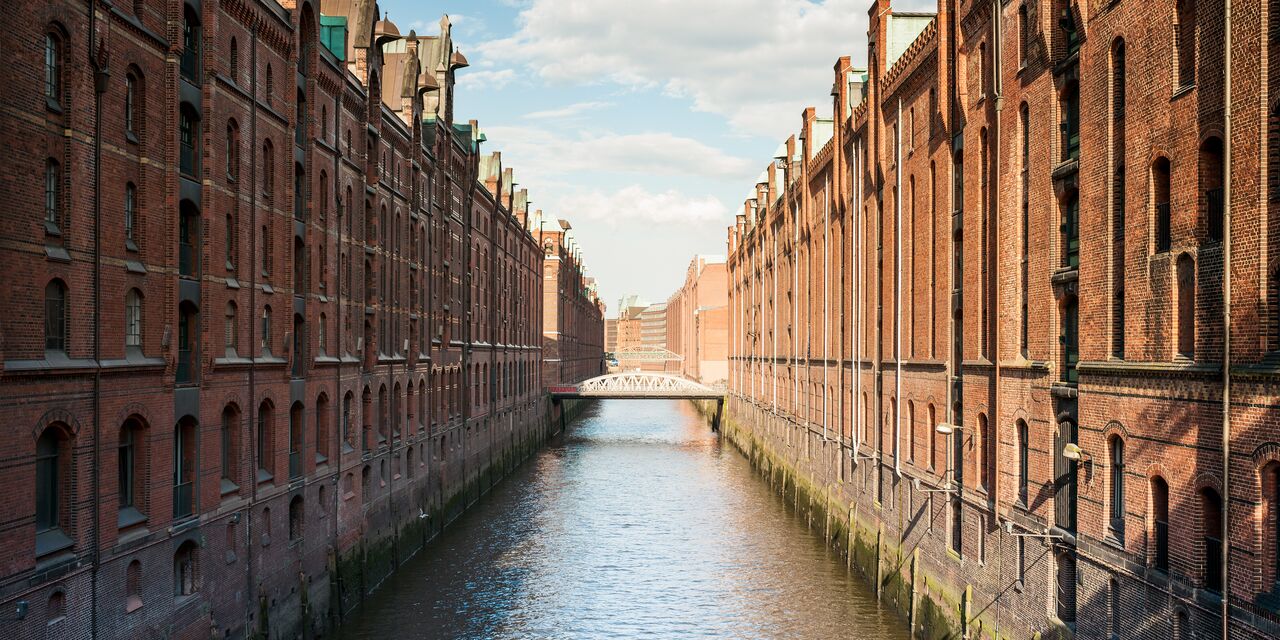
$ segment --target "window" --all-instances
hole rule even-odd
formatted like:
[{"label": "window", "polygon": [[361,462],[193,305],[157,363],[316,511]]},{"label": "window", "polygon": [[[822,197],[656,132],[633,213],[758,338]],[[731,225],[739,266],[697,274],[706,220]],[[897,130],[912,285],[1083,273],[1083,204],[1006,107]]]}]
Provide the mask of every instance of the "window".
[{"label": "window", "polygon": [[60,163],[51,158],[46,161],[45,178],[45,212],[44,219],[46,232],[55,235],[59,234],[59,228],[62,216],[61,205],[61,188],[62,180]]},{"label": "window", "polygon": [[134,72],[131,71],[126,74],[125,83],[125,92],[123,109],[124,127],[127,138],[132,141],[136,140],[136,106],[138,82]]},{"label": "window", "polygon": [[1211,241],[1218,242],[1222,241],[1224,232],[1224,192],[1223,187],[1225,169],[1224,165],[1223,144],[1220,138],[1210,137],[1201,145],[1200,154],[1201,189],[1205,199],[1205,217],[1208,237]]},{"label": "window", "polygon": [[1063,38],[1066,50],[1065,52],[1068,57],[1078,52],[1081,43],[1074,14],[1069,8],[1064,7],[1062,11],[1062,17],[1058,24],[1063,31]]},{"label": "window", "polygon": [[1126,225],[1125,96],[1125,46],[1123,40],[1117,39],[1112,49],[1112,159],[1113,167],[1112,198],[1112,281],[1113,293],[1111,309],[1112,325],[1111,356],[1123,359],[1125,347],[1125,288],[1126,266]]},{"label": "window", "polygon": [[1203,534],[1204,568],[1203,584],[1206,589],[1216,592],[1221,592],[1223,587],[1222,576],[1223,549],[1222,530],[1222,505],[1220,495],[1213,488],[1206,488],[1201,491],[1201,523]]},{"label": "window", "polygon": [[273,145],[269,139],[264,141],[262,149],[263,175],[262,193],[268,202],[270,202],[274,193],[274,178],[275,170]]},{"label": "window", "polygon": [[1028,10],[1025,3],[1018,8],[1018,58],[1020,68],[1025,67],[1027,63],[1028,37]]},{"label": "window", "polygon": [[292,542],[301,540],[303,535],[304,515],[304,503],[301,495],[295,495],[291,500],[289,506],[289,540]]},{"label": "window", "polygon": [[343,398],[341,422],[341,436],[345,445],[349,447],[354,444],[354,435],[351,430],[351,412],[353,397],[350,391]]},{"label": "window", "polygon": [[199,155],[196,148],[199,131],[199,117],[194,107],[188,103],[183,102],[180,108],[179,133],[180,150],[179,157],[179,166],[181,173],[192,178],[198,177],[199,167]]},{"label": "window", "polygon": [[1169,568],[1169,486],[1162,477],[1155,476],[1150,481],[1152,520],[1152,548],[1148,550],[1154,568],[1167,573]]},{"label": "window", "polygon": [[315,432],[314,436],[315,456],[315,463],[320,464],[326,462],[330,437],[329,423],[330,419],[330,410],[328,406],[328,396],[322,392],[316,400],[315,411]]},{"label": "window", "polygon": [[179,275],[184,277],[191,278],[196,276],[199,257],[198,247],[199,237],[199,212],[195,205],[189,200],[183,200],[180,205],[180,216],[178,232],[179,238]]},{"label": "window", "polygon": [[189,596],[197,592],[198,586],[196,574],[197,566],[197,544],[192,541],[187,541],[180,546],[174,557],[174,593],[175,597]]},{"label": "window", "polygon": [[226,129],[226,147],[225,151],[226,163],[226,172],[228,181],[237,181],[239,176],[240,152],[240,139],[238,125],[235,120],[229,120]]},{"label": "window", "polygon": [[240,414],[238,408],[234,405],[228,405],[222,413],[220,433],[220,451],[221,493],[226,494],[238,489],[239,469],[239,428]]},{"label": "window", "polygon": [[270,355],[271,351],[271,307],[268,305],[264,307],[261,319],[261,349],[264,356]]},{"label": "window", "polygon": [[936,412],[934,407],[931,403],[927,409],[927,414],[928,422],[926,426],[926,433],[928,434],[929,450],[929,465],[930,469],[935,469],[939,466],[937,462],[938,447],[936,446],[936,442],[938,435],[936,431],[937,424],[936,419]]},{"label": "window", "polygon": [[238,352],[238,340],[237,309],[234,301],[229,301],[226,306],[224,322],[225,340],[224,348],[226,357],[233,358],[237,356]]},{"label": "window", "polygon": [[294,295],[304,296],[307,289],[307,265],[306,263],[307,251],[301,237],[294,235],[294,241],[293,264],[293,277]]},{"label": "window", "polygon": [[137,250],[135,237],[136,217],[137,197],[136,186],[131,182],[126,184],[124,199],[124,210],[123,212],[126,247],[132,250]]},{"label": "window", "polygon": [[907,431],[908,433],[908,454],[907,458],[909,462],[915,462],[916,444],[916,424],[914,402],[908,401]]},{"label": "window", "polygon": [[980,484],[981,488],[990,494],[994,492],[996,442],[993,431],[985,415],[978,414],[979,441]]},{"label": "window", "polygon": [[60,111],[61,107],[63,82],[62,77],[62,37],[52,29],[45,36],[45,94],[48,106]]},{"label": "window", "polygon": [[1075,557],[1070,550],[1061,550],[1055,557],[1056,583],[1056,613],[1058,618],[1074,630],[1076,619],[1076,564]]},{"label": "window", "polygon": [[52,624],[63,621],[66,615],[66,592],[59,588],[52,593],[47,601],[46,618],[48,624]]},{"label": "window", "polygon": [[228,73],[233,83],[238,83],[239,63],[238,41],[234,36],[230,39],[229,48],[229,56]]},{"label": "window", "polygon": [[125,609],[126,613],[131,613],[142,607],[143,602],[141,595],[141,587],[142,575],[140,561],[135,559],[128,564],[126,571],[126,588]]},{"label": "window", "polygon": [[259,482],[264,482],[272,479],[272,471],[274,467],[273,426],[273,407],[269,401],[264,401],[259,407],[256,446],[256,453],[258,465],[257,477]]},{"label": "window", "polygon": [[305,221],[306,217],[305,204],[305,173],[301,164],[295,164],[294,181],[293,189],[294,203],[293,212],[295,221]]},{"label": "window", "polygon": [[194,486],[196,470],[197,423],[188,415],[178,422],[175,431],[173,469],[174,496],[173,501],[173,515],[175,519],[188,517],[194,515]]},{"label": "window", "polygon": [[66,355],[68,351],[68,339],[67,335],[68,323],[68,298],[66,285],[60,279],[54,279],[49,282],[45,290],[45,352],[54,352]]},{"label": "window", "polygon": [[1176,269],[1177,317],[1177,355],[1186,358],[1194,358],[1195,334],[1195,307],[1196,281],[1194,261],[1189,254],[1184,253],[1179,256]]},{"label": "window", "polygon": [[272,265],[271,237],[269,225],[264,224],[261,228],[261,238],[260,242],[262,250],[261,253],[262,257],[261,272],[262,277],[269,279]]},{"label": "window", "polygon": [[295,402],[290,409],[289,436],[289,476],[291,480],[301,477],[303,471],[301,453],[303,444],[302,439],[302,432],[304,428],[305,412],[301,402]]},{"label": "window", "polygon": [[1018,503],[1025,507],[1029,505],[1029,430],[1025,421],[1019,419],[1016,425],[1019,451],[1018,464]]},{"label": "window", "polygon": [[68,449],[64,430],[61,425],[52,425],[46,428],[37,442],[35,466],[36,530],[36,554],[40,556],[71,546],[71,540],[61,532],[63,518],[64,502],[62,498],[64,462]]},{"label": "window", "polygon": [[322,312],[319,316],[319,321],[317,325],[317,346],[319,355],[327,355],[326,330],[326,316]]},{"label": "window", "polygon": [[128,520],[132,513],[126,514],[127,511],[137,512],[142,485],[140,478],[144,476],[138,470],[140,448],[143,440],[143,431],[141,423],[135,418],[129,418],[121,428],[118,446],[118,508],[121,512],[119,520],[122,527],[135,523]]},{"label": "window", "polygon": [[268,63],[265,70],[265,79],[264,77],[265,92],[264,99],[269,106],[272,102],[274,93],[274,75],[272,72],[272,67],[270,63]]},{"label": "window", "polygon": [[126,294],[125,307],[125,342],[126,350],[131,348],[140,350],[142,346],[142,293],[136,288],[131,290]]},{"label": "window", "polygon": [[1119,435],[1111,437],[1109,443],[1109,452],[1111,465],[1110,474],[1110,533],[1118,540],[1123,542],[1125,519],[1124,454],[1124,441]]},{"label": "window", "polygon": [[184,5],[182,32],[183,49],[180,61],[180,72],[183,78],[193,83],[199,83],[199,68],[201,37],[201,31],[198,17],[194,9],[189,5]]},{"label": "window", "polygon": [[1152,190],[1154,206],[1155,228],[1154,246],[1157,253],[1170,251],[1171,245],[1171,222],[1170,199],[1171,188],[1170,163],[1168,159],[1162,157],[1156,159],[1152,166]]},{"label": "window", "polygon": [[1176,10],[1175,41],[1178,87],[1188,87],[1194,84],[1195,80],[1196,17],[1194,0],[1178,0]]},{"label": "window", "polygon": [[1070,297],[1062,304],[1062,320],[1061,337],[1063,358],[1062,381],[1070,383],[1078,382],[1077,364],[1079,359],[1078,342],[1078,302],[1074,297]]},{"label": "window", "polygon": [[234,216],[230,213],[226,215],[225,222],[225,267],[227,271],[232,273],[236,270],[238,239],[236,220]]},{"label": "window", "polygon": [[304,319],[301,314],[295,314],[293,324],[292,347],[292,365],[291,374],[293,378],[298,379],[304,376],[306,369],[306,361],[307,357],[306,350],[306,328]]},{"label": "window", "polygon": [[1074,82],[1070,82],[1062,92],[1060,105],[1061,111],[1063,137],[1062,141],[1063,155],[1062,160],[1066,161],[1078,159],[1080,151],[1079,114],[1079,86]]},{"label": "window", "polygon": [[1072,192],[1067,197],[1062,207],[1063,262],[1062,266],[1069,269],[1078,269],[1080,262],[1079,206],[1078,194]]},{"label": "window", "polygon": [[189,302],[183,302],[179,308],[179,318],[177,330],[177,340],[178,356],[176,365],[175,380],[177,384],[190,384],[195,382],[196,374],[196,344],[198,333],[198,310]]}]

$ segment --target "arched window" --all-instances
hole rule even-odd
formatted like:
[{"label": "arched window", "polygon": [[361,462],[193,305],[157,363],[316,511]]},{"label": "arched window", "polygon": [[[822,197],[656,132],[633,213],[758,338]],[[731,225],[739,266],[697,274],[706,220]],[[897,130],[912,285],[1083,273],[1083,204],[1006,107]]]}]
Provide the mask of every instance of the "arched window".
[{"label": "arched window", "polygon": [[65,519],[66,502],[63,495],[65,471],[69,465],[70,450],[68,432],[62,424],[55,424],[45,428],[37,442],[35,465],[36,539],[36,557],[44,556],[70,547],[73,541],[61,530]]},{"label": "arched window", "polygon": [[179,169],[185,176],[198,179],[200,158],[197,147],[198,140],[200,133],[199,128],[200,118],[196,110],[191,104],[183,102],[180,108],[179,121]]},{"label": "arched window", "polygon": [[385,444],[388,438],[390,429],[389,427],[390,417],[388,414],[389,408],[388,390],[384,384],[379,388],[377,414],[378,441],[379,445]]},{"label": "arched window", "polygon": [[256,448],[256,455],[258,463],[257,478],[259,482],[269,481],[273,479],[274,459],[274,435],[273,431],[274,425],[273,414],[274,408],[269,400],[264,400],[259,407],[258,418]]},{"label": "arched window", "polygon": [[909,462],[914,462],[916,457],[916,420],[914,402],[909,400],[907,410],[908,453],[907,458]]},{"label": "arched window", "polygon": [[301,314],[295,314],[293,324],[292,347],[292,368],[291,373],[293,378],[302,378],[305,374],[307,362],[307,356],[306,349],[307,345],[305,320]]},{"label": "arched window", "polygon": [[53,279],[45,287],[45,351],[66,355],[69,349],[68,332],[68,310],[69,302],[66,284],[61,279]]},{"label": "arched window", "polygon": [[200,65],[201,30],[198,15],[190,5],[184,5],[183,13],[182,36],[183,49],[180,61],[180,72],[182,77],[193,83],[199,83]]},{"label": "arched window", "polygon": [[263,142],[262,153],[263,170],[262,193],[265,199],[270,202],[274,193],[274,180],[275,170],[273,146],[271,141],[268,139]]},{"label": "arched window", "polygon": [[354,443],[354,435],[351,429],[351,416],[353,396],[351,392],[347,392],[343,399],[341,421],[341,435],[344,445],[348,447],[353,447]]},{"label": "arched window", "polygon": [[1204,194],[1205,208],[1204,214],[1207,234],[1210,241],[1219,242],[1223,239],[1224,227],[1224,177],[1225,171],[1222,139],[1216,137],[1209,137],[1202,144],[1200,150],[1200,172],[1201,190]]},{"label": "arched window", "polygon": [[1223,556],[1224,550],[1222,535],[1222,501],[1218,493],[1213,488],[1205,488],[1200,491],[1202,535],[1203,539],[1204,567],[1203,584],[1206,589],[1216,592],[1221,592],[1223,586],[1222,577]]},{"label": "arched window", "polygon": [[305,295],[307,288],[307,266],[306,262],[307,252],[306,247],[301,237],[294,236],[293,275],[295,295]]},{"label": "arched window", "polygon": [[1020,419],[1016,424],[1016,429],[1019,455],[1018,460],[1018,502],[1024,506],[1029,506],[1029,430],[1026,422]]},{"label": "arched window", "polygon": [[996,444],[994,435],[989,422],[984,414],[978,413],[979,444],[980,487],[989,493],[994,492],[995,466],[995,456]]},{"label": "arched window", "polygon": [[1154,203],[1155,231],[1154,245],[1157,253],[1170,251],[1171,245],[1171,215],[1170,204],[1171,182],[1171,167],[1168,158],[1161,157],[1156,159],[1152,166],[1152,199]]},{"label": "arched window", "polygon": [[261,349],[265,357],[271,355],[271,306],[265,305],[263,311],[261,318]]},{"label": "arched window", "polygon": [[268,63],[265,70],[265,76],[264,80],[265,90],[264,98],[267,104],[271,106],[274,95],[274,75],[272,71],[272,67],[270,63]]},{"label": "arched window", "polygon": [[293,211],[294,219],[298,221],[306,221],[305,179],[306,181],[305,171],[300,163],[295,163],[293,190],[293,198],[294,202]]},{"label": "arched window", "polygon": [[130,613],[140,608],[143,604],[141,590],[142,573],[140,561],[135,559],[128,564],[126,571],[126,583],[125,612]]},{"label": "arched window", "polygon": [[369,451],[371,446],[371,433],[373,429],[372,423],[374,415],[371,390],[366,386],[363,391],[362,395],[361,418],[361,446],[362,451]]},{"label": "arched window", "polygon": [[61,104],[63,96],[63,39],[57,27],[51,26],[45,35],[45,94],[47,103],[50,108],[61,110]]},{"label": "arched window", "polygon": [[46,617],[47,623],[51,625],[63,621],[66,615],[66,594],[60,587],[51,593],[47,602],[46,613]]},{"label": "arched window", "polygon": [[125,187],[123,214],[126,249],[137,251],[135,231],[137,207],[137,192],[136,187],[132,182],[128,182]]},{"label": "arched window", "polygon": [[229,55],[228,74],[233,83],[239,83],[239,55],[237,39],[233,36],[230,40],[229,47]]},{"label": "arched window", "polygon": [[220,430],[220,448],[221,492],[224,496],[237,490],[240,478],[239,467],[240,456],[239,435],[240,411],[235,405],[229,405],[223,409]]},{"label": "arched window", "polygon": [[1150,480],[1152,531],[1153,548],[1148,551],[1155,569],[1167,573],[1169,569],[1169,488],[1163,477],[1155,476]]},{"label": "arched window", "polygon": [[142,521],[141,509],[145,507],[143,493],[146,475],[141,468],[145,463],[145,431],[141,422],[135,417],[130,417],[121,427],[117,451],[119,525],[123,528]]},{"label": "arched window", "polygon": [[175,381],[179,384],[188,384],[196,382],[197,366],[198,311],[194,305],[187,300],[179,305],[179,316],[177,330],[177,345],[178,355],[176,364]]},{"label": "arched window", "polygon": [[190,540],[183,543],[178,549],[174,556],[174,597],[180,597],[192,595],[198,591],[197,564],[198,545]]},{"label": "arched window", "polygon": [[62,177],[61,166],[56,160],[49,158],[46,162],[44,188],[45,194],[44,207],[45,211],[44,218],[46,232],[52,235],[59,235],[62,220],[61,191]]},{"label": "arched window", "polygon": [[225,342],[224,346],[225,350],[225,356],[229,358],[237,357],[238,353],[238,340],[237,309],[234,301],[229,301],[226,306],[224,322]]},{"label": "arched window", "polygon": [[173,515],[175,519],[188,517],[194,515],[194,486],[197,469],[196,465],[197,437],[197,425],[194,418],[187,416],[177,423],[175,430],[173,472],[174,494]]},{"label": "arched window", "polygon": [[1175,41],[1178,87],[1188,87],[1194,84],[1195,80],[1196,17],[1195,8],[1195,0],[1178,0],[1176,10]]},{"label": "arched window", "polygon": [[1113,578],[1109,582],[1109,588],[1108,592],[1109,598],[1110,630],[1110,638],[1117,640],[1121,637],[1122,631],[1122,623],[1120,617],[1123,610],[1120,589],[1120,584],[1117,579]]},{"label": "arched window", "polygon": [[240,136],[237,122],[233,119],[229,119],[227,124],[226,131],[225,151],[227,180],[231,182],[237,181],[239,176],[240,154]]},{"label": "arched window", "polygon": [[1078,376],[1077,365],[1079,360],[1078,303],[1076,297],[1070,296],[1061,304],[1062,381],[1072,383],[1078,382]]},{"label": "arched window", "polygon": [[301,495],[295,495],[291,500],[289,506],[289,539],[291,542],[301,540],[303,534],[304,518],[304,502]]},{"label": "arched window", "polygon": [[1124,440],[1118,435],[1114,435],[1109,439],[1110,475],[1110,534],[1122,542],[1124,538],[1125,512],[1125,497],[1124,474],[1125,463]]},{"label": "arched window", "polygon": [[1073,628],[1076,621],[1076,560],[1074,554],[1066,549],[1058,552],[1055,558],[1056,586],[1056,613],[1058,618],[1069,626]]},{"label": "arched window", "polygon": [[142,316],[143,298],[141,292],[134,287],[126,294],[124,323],[125,329],[125,342],[126,350],[132,349],[141,350],[142,340],[143,320]]},{"label": "arched window", "polygon": [[315,432],[314,437],[315,461],[318,465],[327,462],[330,439],[330,410],[328,406],[329,400],[327,394],[321,393],[316,400],[315,409]]},{"label": "arched window", "polygon": [[302,456],[304,420],[304,409],[301,402],[294,402],[290,409],[289,436],[289,478],[293,479],[301,477],[303,471]]},{"label": "arched window", "polygon": [[140,76],[136,70],[131,68],[126,74],[125,81],[123,112],[124,129],[126,134],[126,139],[131,142],[137,142],[139,130],[138,106],[142,104],[140,100]]},{"label": "arched window", "polygon": [[927,416],[928,422],[925,430],[928,440],[929,469],[936,469],[938,466],[937,457],[939,449],[937,446],[937,439],[938,435],[936,431],[937,424],[936,419],[936,412],[933,405],[929,404],[927,408]]},{"label": "arched window", "polygon": [[1177,310],[1177,355],[1187,358],[1194,358],[1195,334],[1195,309],[1196,281],[1194,260],[1189,254],[1183,253],[1178,257],[1176,270],[1177,290],[1176,306]]},{"label": "arched window", "polygon": [[317,337],[317,346],[319,355],[323,356],[327,354],[326,329],[326,315],[321,313],[316,327]]}]

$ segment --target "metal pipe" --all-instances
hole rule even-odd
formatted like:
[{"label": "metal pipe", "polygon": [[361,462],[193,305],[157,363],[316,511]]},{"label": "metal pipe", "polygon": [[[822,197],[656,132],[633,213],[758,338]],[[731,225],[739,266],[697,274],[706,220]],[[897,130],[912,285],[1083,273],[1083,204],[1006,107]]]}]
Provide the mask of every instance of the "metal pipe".
[{"label": "metal pipe", "polygon": [[[92,416],[92,474],[94,488],[101,485],[101,381],[101,330],[102,204],[102,103],[110,74],[106,52],[99,58],[97,51],[100,45],[97,39],[97,1],[89,0],[89,36],[87,45],[89,61],[94,73],[94,133],[93,210],[94,224],[93,247],[94,262],[93,271],[93,358],[94,362]],[[90,626],[92,637],[98,634],[97,598],[98,574],[101,558],[101,510],[95,500],[92,512],[92,538]]]},{"label": "metal pipe", "polygon": [[1224,117],[1223,252],[1223,320],[1224,332],[1222,422],[1223,462],[1223,515],[1221,525],[1222,551],[1222,598],[1221,607],[1223,640],[1229,640],[1230,618],[1230,559],[1231,549],[1230,526],[1230,510],[1231,498],[1230,487],[1231,421],[1230,416],[1232,312],[1231,265],[1232,249],[1231,220],[1232,132],[1231,127],[1232,101],[1232,30],[1232,0],[1225,0],[1224,22]]},{"label": "metal pipe", "polygon": [[902,275],[903,268],[902,253],[903,244],[902,231],[903,220],[902,213],[902,100],[899,96],[897,103],[894,146],[895,158],[895,266],[895,285],[894,298],[895,318],[894,329],[895,397],[893,405],[894,471],[896,476],[901,477],[901,412],[899,406],[902,395]]}]

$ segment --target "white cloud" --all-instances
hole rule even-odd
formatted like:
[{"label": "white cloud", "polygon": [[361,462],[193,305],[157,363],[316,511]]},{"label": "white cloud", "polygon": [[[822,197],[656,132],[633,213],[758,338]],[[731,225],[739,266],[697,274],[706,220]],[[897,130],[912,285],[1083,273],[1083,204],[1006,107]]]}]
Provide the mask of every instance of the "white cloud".
[{"label": "white cloud", "polygon": [[456,83],[458,87],[469,89],[500,89],[516,80],[516,70],[509,68],[490,70],[479,70],[458,74]]},{"label": "white cloud", "polygon": [[720,226],[729,216],[729,211],[718,198],[710,196],[691,196],[672,190],[654,193],[636,184],[609,192],[595,190],[566,193],[557,198],[552,209],[556,217],[568,219],[573,223],[590,221],[592,225],[601,224],[611,227],[626,223],[701,225]]},{"label": "white cloud", "polygon": [[739,179],[745,174],[750,174],[754,164],[746,159],[730,155],[701,141],[664,132],[629,134],[586,132],[572,134],[535,127],[492,126],[484,128],[490,149],[502,151],[505,165],[511,166],[526,179],[533,175],[562,181],[566,176],[584,172],[633,173],[648,175],[695,176],[717,179]]},{"label": "white cloud", "polygon": [[612,106],[615,103],[602,101],[589,101],[576,103],[560,108],[526,113],[523,117],[527,119],[551,119],[566,118],[582,114],[587,111],[596,110]]},{"label": "white cloud", "polygon": [[631,0],[624,2],[581,0],[535,0],[520,15],[516,34],[478,45],[481,55],[507,65],[527,67],[531,73],[553,83],[614,83],[631,88],[658,88],[665,94],[690,98],[695,109],[724,116],[736,131],[778,138],[798,127],[801,108],[812,105],[829,112],[833,64],[838,56],[853,54],[858,62],[865,53],[866,0],[704,0],[696,3],[685,0]]}]

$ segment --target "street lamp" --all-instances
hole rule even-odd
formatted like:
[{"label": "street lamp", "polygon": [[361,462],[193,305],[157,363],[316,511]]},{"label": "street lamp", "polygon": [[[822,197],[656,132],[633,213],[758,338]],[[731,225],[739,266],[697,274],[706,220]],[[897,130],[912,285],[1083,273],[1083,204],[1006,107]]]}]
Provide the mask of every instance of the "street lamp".
[{"label": "street lamp", "polygon": [[1024,531],[1026,532],[1015,532],[1015,527],[1022,528],[1020,525],[1016,525],[1012,520],[1005,520],[1003,526],[1004,532],[1008,535],[1019,537],[1044,538],[1049,539],[1064,539],[1065,536],[1059,533],[1052,533],[1047,530],[1040,532]]}]

